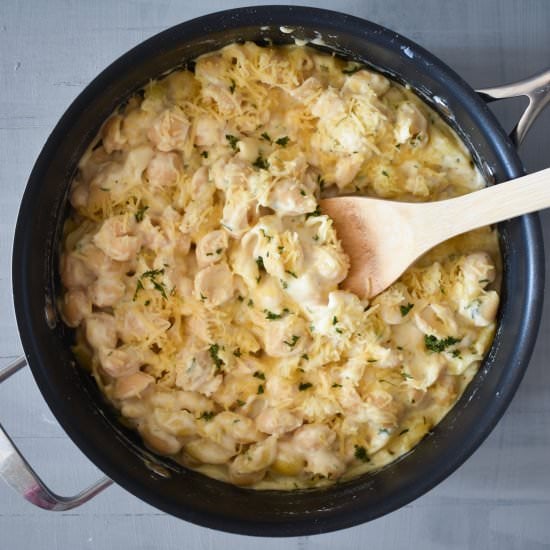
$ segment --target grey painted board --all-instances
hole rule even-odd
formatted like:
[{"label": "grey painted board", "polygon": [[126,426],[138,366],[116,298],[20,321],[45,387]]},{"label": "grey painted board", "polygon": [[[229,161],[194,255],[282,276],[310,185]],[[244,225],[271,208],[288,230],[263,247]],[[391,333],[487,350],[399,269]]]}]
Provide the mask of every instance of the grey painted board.
[{"label": "grey painted board", "polygon": [[[369,549],[418,547],[424,550],[473,548],[524,549],[550,548],[550,374],[547,364],[549,354],[550,304],[546,306],[539,339],[530,368],[508,412],[481,448],[451,477],[423,497],[399,511],[369,524],[327,535],[289,539],[261,540],[214,532],[169,517],[114,486],[81,508],[65,513],[51,513],[33,508],[0,482],[0,550],[88,548],[98,550],[117,548],[168,550],[183,548],[209,549],[226,547],[280,549]],[[0,365],[21,353],[12,305],[10,281],[12,237],[19,203],[29,172],[47,136],[69,103],[101,69],[138,42],[180,21],[228,7],[262,3],[251,1],[226,3],[218,0],[197,2],[136,0],[81,2],[64,0],[34,1],[1,0],[0,9],[0,256],[0,341]],[[340,10],[381,23],[415,40],[443,59],[476,88],[518,79],[550,65],[550,2],[543,0],[498,0],[451,2],[444,0],[399,1],[395,0],[329,0],[315,2],[317,6]],[[31,462],[55,491],[73,493],[100,475],[57,425],[28,372],[20,373],[0,387],[0,419]],[[529,172],[549,166],[550,110],[540,118],[520,151]],[[522,107],[521,100],[497,105],[494,109],[506,128],[511,128]],[[542,214],[546,243],[550,237],[550,213]]]}]

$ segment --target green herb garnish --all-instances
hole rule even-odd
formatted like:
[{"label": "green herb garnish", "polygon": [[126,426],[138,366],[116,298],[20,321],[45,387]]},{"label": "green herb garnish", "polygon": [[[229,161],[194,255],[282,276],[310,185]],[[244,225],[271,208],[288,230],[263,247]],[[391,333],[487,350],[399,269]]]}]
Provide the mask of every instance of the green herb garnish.
[{"label": "green herb garnish", "polygon": [[275,143],[280,146],[285,147],[288,143],[290,141],[288,136],[285,136],[278,139],[277,139]]},{"label": "green herb garnish", "polygon": [[149,207],[150,206],[141,206],[134,215],[136,222],[140,223],[139,222],[143,221],[144,215],[147,209],[148,211]]},{"label": "green herb garnish", "polygon": [[403,317],[407,315],[414,306],[414,304],[409,303],[405,306],[401,305],[400,308],[401,315],[403,316]]},{"label": "green herb garnish", "polygon": [[253,375],[255,377],[259,379],[264,380],[266,379],[265,374],[261,371],[255,371]]},{"label": "green herb garnish", "polygon": [[451,336],[442,339],[438,339],[435,335],[424,335],[424,341],[426,349],[433,352],[439,353],[443,351],[448,347],[460,342],[461,339],[458,339]]},{"label": "green herb garnish", "polygon": [[299,391],[304,391],[312,387],[313,384],[309,382],[304,382],[306,383],[300,383],[299,386]]},{"label": "green herb garnish", "polygon": [[306,219],[310,218],[308,217],[318,216],[322,215],[320,209],[318,205],[315,210],[312,212],[306,214]]},{"label": "green herb garnish", "polygon": [[271,320],[275,320],[283,318],[281,314],[277,314],[266,309],[265,308],[264,312],[266,315],[266,319]]},{"label": "green herb garnish", "polygon": [[355,445],[355,450],[354,454],[355,458],[363,462],[368,462],[371,460],[370,459],[367,454],[366,449],[362,446]]},{"label": "green herb garnish", "polygon": [[216,367],[216,370],[220,370],[223,365],[224,365],[224,361],[218,356],[219,350],[220,349],[218,344],[212,344],[209,348],[209,350],[210,356],[214,363]]},{"label": "green herb garnish", "polygon": [[256,160],[252,163],[253,166],[259,169],[269,170],[269,164],[267,160],[265,159],[260,155],[259,155]]},{"label": "green herb garnish", "polygon": [[300,337],[297,335],[292,335],[291,341],[290,342],[285,340],[284,343],[291,348],[294,348],[296,344]]},{"label": "green herb garnish", "polygon": [[227,136],[225,136],[233,150],[237,151],[238,149],[237,144],[239,140],[238,138],[232,135],[228,134],[225,135]]},{"label": "green herb garnish", "polygon": [[258,387],[257,392],[257,394],[263,394],[264,392],[264,386],[260,384]]}]

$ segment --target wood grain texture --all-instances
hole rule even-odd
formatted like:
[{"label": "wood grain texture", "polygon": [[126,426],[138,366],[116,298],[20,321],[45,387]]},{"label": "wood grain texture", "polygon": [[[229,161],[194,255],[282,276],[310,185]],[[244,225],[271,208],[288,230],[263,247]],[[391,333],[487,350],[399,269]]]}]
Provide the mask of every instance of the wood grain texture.
[{"label": "wood grain texture", "polygon": [[[486,442],[457,472],[422,498],[400,510],[369,524],[324,536],[263,540],[214,532],[166,516],[115,486],[84,506],[65,514],[38,511],[0,483],[0,548],[53,550],[70,548],[102,550],[119,549],[154,550],[231,548],[276,550],[419,548],[425,550],[477,548],[507,550],[536,550],[550,547],[550,370],[547,365],[550,354],[550,303],[545,309],[539,340],[528,372],[510,408]],[[21,352],[12,305],[10,256],[17,209],[32,165],[51,129],[71,101],[101,69],[134,45],[169,26],[212,11],[263,2],[207,0],[199,3],[179,0],[98,0],[86,2],[63,0],[0,1],[0,256],[5,259],[0,265],[0,361],[6,363]],[[550,64],[550,3],[544,0],[495,0],[452,2],[436,0],[403,1],[393,0],[329,0],[316,2],[316,6],[340,10],[378,22],[408,36],[438,55],[475,87],[483,87],[523,78]],[[0,420],[54,491],[73,493],[100,475],[58,427],[39,393],[29,372],[23,371],[0,387]],[[547,110],[533,128],[521,151],[528,172],[549,166],[550,114]],[[495,111],[506,128],[511,128],[521,110],[521,100],[495,105]],[[550,236],[550,214],[542,214],[546,243]]]}]

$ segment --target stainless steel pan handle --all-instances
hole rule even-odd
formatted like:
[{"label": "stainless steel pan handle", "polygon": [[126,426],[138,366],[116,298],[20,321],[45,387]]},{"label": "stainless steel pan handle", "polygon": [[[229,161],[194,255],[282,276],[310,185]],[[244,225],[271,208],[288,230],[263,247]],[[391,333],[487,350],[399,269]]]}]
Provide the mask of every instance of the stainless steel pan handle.
[{"label": "stainless steel pan handle", "polygon": [[529,103],[510,136],[516,147],[521,144],[533,122],[544,108],[550,101],[550,68],[518,82],[495,87],[480,89],[476,91],[488,102],[501,99],[522,96],[528,96]]},{"label": "stainless steel pan handle", "polygon": [[[113,481],[105,477],[76,495],[69,497],[60,496],[51,491],[41,480],[18,450],[14,443],[0,424],[0,477],[27,500],[37,506],[47,510],[62,511],[74,508],[84,503],[109,486]],[[27,364],[26,359],[22,357],[0,370],[0,383],[4,381]]]}]

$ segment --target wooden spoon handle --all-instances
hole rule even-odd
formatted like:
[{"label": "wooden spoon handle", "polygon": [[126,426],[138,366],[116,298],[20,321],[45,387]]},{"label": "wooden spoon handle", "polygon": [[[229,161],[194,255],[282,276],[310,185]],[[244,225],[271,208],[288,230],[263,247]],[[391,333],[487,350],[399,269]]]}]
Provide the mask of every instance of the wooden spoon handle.
[{"label": "wooden spoon handle", "polygon": [[486,225],[492,224],[524,214],[550,207],[550,167],[543,170],[469,194],[456,198],[433,203],[423,203],[434,207],[428,220],[421,221],[422,231],[430,231],[430,227],[433,223],[433,234],[440,241]]}]

